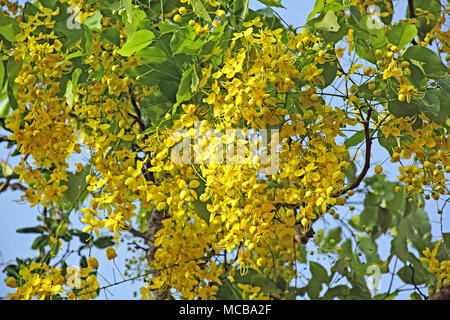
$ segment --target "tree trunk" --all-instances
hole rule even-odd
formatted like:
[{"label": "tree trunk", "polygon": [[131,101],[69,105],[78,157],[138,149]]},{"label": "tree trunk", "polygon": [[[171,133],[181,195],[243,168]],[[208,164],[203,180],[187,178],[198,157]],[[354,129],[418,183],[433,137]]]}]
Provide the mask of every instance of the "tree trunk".
[{"label": "tree trunk", "polygon": [[[155,235],[157,231],[161,229],[165,211],[159,211],[155,209],[151,217],[148,222],[147,226],[147,230],[145,233],[145,242],[148,247],[146,254],[147,262],[151,269],[151,267],[155,257],[155,253],[158,248],[154,245],[155,239]],[[168,298],[169,294],[168,290],[163,290],[161,291],[157,291],[153,293],[153,297],[157,300],[164,300]],[[157,276],[161,274],[159,272],[155,272],[152,276]]]},{"label": "tree trunk", "polygon": [[430,300],[450,300],[450,286],[445,286],[447,287],[441,288],[441,290],[437,293],[433,294],[427,299]]}]

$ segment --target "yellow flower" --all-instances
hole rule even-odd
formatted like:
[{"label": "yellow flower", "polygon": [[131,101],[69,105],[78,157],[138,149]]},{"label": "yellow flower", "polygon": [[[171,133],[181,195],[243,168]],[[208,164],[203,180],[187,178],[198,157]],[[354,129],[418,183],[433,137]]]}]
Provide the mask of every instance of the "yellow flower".
[{"label": "yellow flower", "polygon": [[16,279],[12,277],[9,277],[6,281],[6,285],[11,288],[16,288],[18,284]]},{"label": "yellow flower", "polygon": [[88,261],[88,266],[93,269],[98,269],[99,264],[96,258],[94,257],[89,257],[87,263]]},{"label": "yellow flower", "polygon": [[318,69],[316,65],[312,64],[308,66],[308,67],[304,73],[305,77],[305,79],[307,82],[311,82],[315,84],[319,83],[320,82],[319,78],[321,74],[323,71],[322,69]]},{"label": "yellow flower", "polygon": [[105,252],[106,256],[108,260],[111,260],[117,257],[116,251],[112,248],[107,248]]}]

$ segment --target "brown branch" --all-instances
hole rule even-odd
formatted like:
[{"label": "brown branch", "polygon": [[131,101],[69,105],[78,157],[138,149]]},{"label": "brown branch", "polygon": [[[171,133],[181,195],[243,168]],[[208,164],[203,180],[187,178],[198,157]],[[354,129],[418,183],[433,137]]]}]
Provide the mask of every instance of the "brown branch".
[{"label": "brown branch", "polygon": [[[147,262],[149,267],[152,267],[153,262],[155,259],[155,254],[158,247],[154,245],[155,239],[155,235],[162,227],[162,221],[165,217],[165,211],[160,211],[155,209],[152,214],[152,215],[147,224],[147,229],[145,233],[144,232],[145,238],[145,243],[148,247],[146,254]],[[169,292],[166,288],[165,290],[157,291],[154,296],[156,300],[163,300],[167,299],[169,295]],[[152,275],[156,276],[160,275],[160,272],[156,272]]]},{"label": "brown branch", "polygon": [[370,167],[371,148],[372,144],[372,138],[371,138],[369,125],[372,112],[372,109],[369,105],[366,122],[365,120],[363,124],[364,127],[366,147],[365,158],[365,163],[363,168],[360,174],[350,186],[340,191],[334,195],[332,196],[337,197],[338,197],[350,190],[352,190],[358,187],[365,177]]},{"label": "brown branch", "polygon": [[9,178],[5,182],[0,185],[0,193],[4,191],[8,188],[9,188],[13,190],[18,190],[25,191],[28,189],[19,183],[11,183]]},{"label": "brown branch", "polygon": [[[408,0],[408,6],[410,19],[412,19],[416,18],[415,10],[414,5],[414,1],[412,0]],[[411,41],[411,42],[413,45],[417,45],[417,43],[414,38]]]},{"label": "brown branch", "polygon": [[128,230],[133,236],[138,237],[144,239],[144,240],[148,240],[145,234],[144,233],[139,231],[132,228],[131,228]]},{"label": "brown branch", "polygon": [[[131,102],[133,106],[136,116],[129,114],[138,124],[142,133],[144,133],[147,128],[146,127],[142,120],[142,116],[141,111],[138,105],[137,104],[136,98],[132,89],[130,85],[128,88]],[[155,176],[154,178],[153,172],[149,171],[148,170],[145,174],[146,179],[151,182],[156,183]],[[146,163],[146,165],[147,169],[151,168],[151,161],[149,158]]]},{"label": "brown branch", "polygon": [[138,105],[137,104],[136,98],[132,90],[131,86],[130,85],[128,89],[129,93],[131,102],[133,106],[134,110],[136,114],[136,117],[132,117],[138,122],[140,128],[142,132],[145,132],[146,128],[142,120],[142,117],[140,109]]},{"label": "brown branch", "polygon": [[440,291],[429,296],[427,300],[450,300],[450,286],[446,286],[446,287],[440,289]]}]

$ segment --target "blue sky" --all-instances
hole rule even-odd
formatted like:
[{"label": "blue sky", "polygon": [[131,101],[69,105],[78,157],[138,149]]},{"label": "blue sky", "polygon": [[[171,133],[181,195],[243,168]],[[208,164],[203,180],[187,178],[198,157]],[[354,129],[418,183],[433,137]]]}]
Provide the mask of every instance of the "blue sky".
[{"label": "blue sky", "polygon": [[[21,192],[8,191],[0,194],[0,269],[3,269],[5,263],[17,257],[32,257],[36,254],[30,247],[34,237],[26,234],[16,234],[15,229],[32,226],[39,224],[36,218],[39,208],[30,208],[28,203],[19,203]],[[286,0],[282,1],[286,9],[275,9],[288,23],[296,27],[303,25],[306,21],[307,16],[314,6],[314,1]],[[120,279],[117,269],[111,261],[106,260],[103,250],[93,249],[92,255],[98,258],[100,265],[99,273],[103,276],[98,278],[101,285],[108,284],[102,277],[113,283],[115,278]],[[388,161],[384,162],[389,156],[385,150],[375,147],[372,160],[372,167],[377,164],[383,163],[384,171],[388,176],[386,180],[395,181],[397,174],[397,165],[393,165]],[[126,283],[109,289],[108,299],[133,299],[132,292],[138,290],[139,284]],[[387,256],[390,248],[390,241],[386,236],[378,242],[382,258]],[[131,257],[125,249],[127,245],[121,244],[118,251],[119,257],[118,266],[121,271],[125,269],[123,263],[123,257]],[[12,291],[4,285],[2,273],[0,276],[0,297],[5,296],[6,292]],[[4,142],[0,146],[0,160],[5,160],[9,153]],[[79,258],[76,253],[69,257],[67,264],[79,265]],[[390,280],[390,276],[382,276],[381,291],[386,290]],[[255,0],[250,0],[250,8],[255,9],[266,7]],[[433,223],[433,240],[440,234],[437,223]],[[402,16],[406,9],[404,5],[405,1],[401,1],[399,11]],[[76,212],[72,217],[72,221],[80,226]],[[431,216],[432,221],[436,222],[440,218],[434,212]],[[19,157],[9,159],[12,166],[17,163]],[[450,226],[447,222],[443,230],[450,232]],[[399,296],[407,299],[409,292]],[[434,207],[430,206],[427,211],[436,211]],[[102,293],[100,298],[105,299],[106,294]],[[354,214],[347,211],[342,214]],[[332,222],[326,227],[333,227]],[[361,208],[357,206],[356,212]],[[5,133],[0,130],[0,135]],[[393,3],[400,3],[398,0]]]}]

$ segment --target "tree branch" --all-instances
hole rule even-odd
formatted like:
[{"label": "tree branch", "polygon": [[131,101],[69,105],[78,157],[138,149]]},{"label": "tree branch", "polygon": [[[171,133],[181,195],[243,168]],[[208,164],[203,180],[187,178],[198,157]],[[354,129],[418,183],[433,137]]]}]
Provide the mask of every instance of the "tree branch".
[{"label": "tree branch", "polygon": [[[142,120],[142,115],[139,107],[137,104],[136,98],[132,90],[131,86],[129,86],[128,89],[130,97],[131,102],[133,106],[136,116],[129,114],[138,124],[142,133],[144,133],[147,128],[146,127]],[[156,183],[155,176],[154,178],[153,172],[147,170],[145,174],[146,179],[151,182]],[[146,163],[146,165],[147,169],[151,168],[151,161],[149,158]]]},{"label": "tree branch", "polygon": [[428,297],[428,300],[450,300],[450,286],[447,286],[443,288],[438,292],[433,294]]},{"label": "tree branch", "polygon": [[25,191],[28,189],[19,183],[11,183],[9,178],[5,182],[0,185],[0,193],[4,191],[8,188],[9,188],[13,190],[18,190]]},{"label": "tree branch", "polygon": [[142,132],[145,132],[146,128],[142,120],[141,113],[139,106],[137,105],[136,98],[132,90],[131,86],[130,85],[128,89],[129,93],[131,102],[135,112],[136,113],[136,117],[132,117],[138,122],[140,128]]},{"label": "tree branch", "polygon": [[[416,18],[414,5],[414,1],[412,0],[408,0],[408,6],[410,19],[412,19]],[[417,45],[417,43],[414,38],[411,41],[411,42],[413,45]]]},{"label": "tree branch", "polygon": [[[155,235],[162,227],[162,221],[165,217],[165,211],[163,210],[161,211],[154,209],[152,215],[147,224],[147,229],[144,235],[145,243],[148,247],[147,252],[146,250],[146,255],[148,266],[152,267],[153,262],[155,259],[155,254],[158,247],[154,243],[156,239]],[[156,291],[154,296],[156,300],[163,300],[167,299],[169,295],[169,291],[167,290]],[[152,275],[156,276],[160,275],[159,270]]]},{"label": "tree branch", "polygon": [[370,134],[370,128],[369,128],[371,113],[372,115],[372,109],[369,105],[367,116],[367,118],[363,123],[365,135],[366,150],[365,155],[365,163],[363,168],[360,174],[350,186],[340,191],[333,196],[338,197],[345,193],[349,190],[352,190],[358,187],[365,177],[370,167],[371,148],[372,144],[372,138]]},{"label": "tree branch", "polygon": [[144,239],[144,240],[148,240],[145,234],[144,233],[139,231],[132,228],[131,228],[128,230],[133,236],[138,237]]}]

